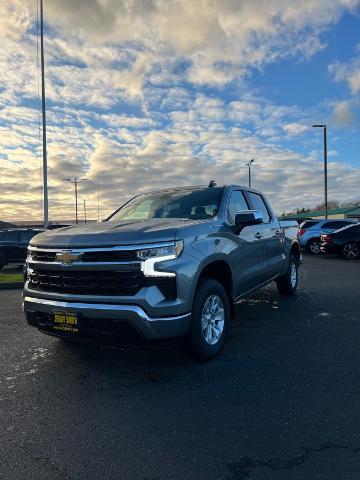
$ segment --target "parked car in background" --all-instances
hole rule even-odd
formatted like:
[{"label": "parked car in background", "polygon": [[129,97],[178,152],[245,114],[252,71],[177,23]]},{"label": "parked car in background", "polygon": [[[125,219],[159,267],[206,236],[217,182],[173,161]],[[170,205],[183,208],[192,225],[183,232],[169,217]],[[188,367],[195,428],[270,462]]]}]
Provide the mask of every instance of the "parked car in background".
[{"label": "parked car in background", "polygon": [[355,259],[360,257],[360,223],[351,225],[345,227],[330,234],[321,234],[321,251],[324,253],[337,253],[347,259]]},{"label": "parked car in background", "polygon": [[307,252],[311,254],[317,255],[321,253],[320,244],[320,237],[322,234],[331,233],[346,226],[355,224],[354,220],[344,219],[328,220],[322,219],[320,220],[309,220],[304,222],[300,224],[298,234],[299,241],[301,248],[306,249]]},{"label": "parked car in background", "polygon": [[24,264],[27,256],[27,248],[30,241],[36,234],[43,232],[43,229],[21,228],[14,228],[12,229],[6,229],[0,230],[0,271],[6,264]]}]

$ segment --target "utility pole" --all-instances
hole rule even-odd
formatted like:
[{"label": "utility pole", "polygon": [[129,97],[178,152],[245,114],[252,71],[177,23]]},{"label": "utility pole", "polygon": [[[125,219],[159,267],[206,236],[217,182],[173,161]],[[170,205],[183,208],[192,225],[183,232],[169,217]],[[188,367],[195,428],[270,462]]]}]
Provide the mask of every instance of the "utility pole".
[{"label": "utility pole", "polygon": [[325,210],[325,218],[328,219],[328,178],[327,157],[327,128],[326,124],[315,124],[311,126],[317,128],[323,128],[323,133],[324,137],[323,141],[324,155],[324,190]]},{"label": "utility pole", "polygon": [[45,230],[48,226],[48,190],[47,167],[47,149],[46,126],[46,108],[45,85],[44,56],[43,26],[43,0],[40,0],[40,25],[41,47],[41,68],[42,90],[42,134],[43,144],[42,148],[43,152],[43,221]]},{"label": "utility pole", "polygon": [[252,159],[247,163],[244,165],[248,166],[248,185],[250,189],[251,187],[251,166],[254,161],[254,159]]},{"label": "utility pole", "polygon": [[86,210],[86,201],[87,200],[83,199],[84,215],[84,221],[85,225],[87,223]]},{"label": "utility pole", "polygon": [[97,177],[97,220],[99,223],[100,217],[100,172],[98,168]]},{"label": "utility pole", "polygon": [[64,181],[67,181],[73,184],[74,184],[75,198],[75,210],[76,224],[78,224],[78,184],[79,184],[85,181],[86,181],[90,180],[86,178],[73,177],[75,178],[65,178]]}]

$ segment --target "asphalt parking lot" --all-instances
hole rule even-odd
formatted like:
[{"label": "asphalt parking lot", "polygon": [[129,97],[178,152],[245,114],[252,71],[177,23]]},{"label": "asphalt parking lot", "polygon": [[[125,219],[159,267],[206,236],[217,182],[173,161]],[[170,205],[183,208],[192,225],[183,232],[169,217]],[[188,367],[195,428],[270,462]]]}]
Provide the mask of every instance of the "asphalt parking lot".
[{"label": "asphalt parking lot", "polygon": [[102,345],[65,344],[59,340],[45,336],[26,326],[21,310],[21,291],[0,291],[0,478],[8,480],[51,479],[211,480],[334,479],[358,480],[360,475],[360,261],[349,262],[335,258],[315,258],[306,256],[301,272],[300,290],[294,298],[281,298],[272,285],[239,303],[228,344],[222,356],[211,363],[196,363],[179,351],[128,350]]}]

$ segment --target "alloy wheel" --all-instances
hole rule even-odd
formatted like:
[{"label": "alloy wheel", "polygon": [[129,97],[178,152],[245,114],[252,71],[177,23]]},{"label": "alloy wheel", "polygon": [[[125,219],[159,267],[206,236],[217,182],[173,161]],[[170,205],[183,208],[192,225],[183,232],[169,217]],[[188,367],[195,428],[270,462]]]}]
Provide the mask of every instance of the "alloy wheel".
[{"label": "alloy wheel", "polygon": [[311,253],[316,255],[320,253],[320,242],[315,240],[314,240],[312,241],[311,242],[309,248],[311,252]]},{"label": "alloy wheel", "polygon": [[224,329],[225,319],[225,312],[223,303],[219,295],[210,295],[205,302],[203,307],[201,320],[201,324],[203,336],[207,344],[211,345],[215,345],[220,339]]},{"label": "alloy wheel", "polygon": [[290,279],[291,287],[294,288],[296,287],[297,282],[297,278],[298,274],[297,269],[295,262],[293,262],[291,263],[290,272]]},{"label": "alloy wheel", "polygon": [[345,245],[343,249],[344,256],[348,259],[354,259],[358,257],[359,255],[359,249],[356,244],[352,243],[349,243]]}]

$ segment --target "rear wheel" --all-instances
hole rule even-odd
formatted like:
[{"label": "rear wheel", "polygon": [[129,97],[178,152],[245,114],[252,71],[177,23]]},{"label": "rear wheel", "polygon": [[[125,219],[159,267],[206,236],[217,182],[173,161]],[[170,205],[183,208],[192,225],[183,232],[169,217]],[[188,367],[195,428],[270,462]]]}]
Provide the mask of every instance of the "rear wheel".
[{"label": "rear wheel", "polygon": [[223,286],[215,280],[211,279],[204,279],[200,284],[195,295],[193,306],[191,328],[189,333],[188,342],[191,353],[197,358],[201,360],[210,360],[219,354],[225,343],[228,332],[230,316],[230,310],[228,298]]},{"label": "rear wheel", "polygon": [[296,292],[298,284],[298,261],[292,253],[290,256],[288,268],[285,274],[278,278],[276,282],[278,290],[282,295],[288,296],[292,296]]},{"label": "rear wheel", "polygon": [[320,240],[318,239],[312,239],[308,242],[307,247],[307,251],[311,254],[315,255],[319,255],[321,253],[320,246]]},{"label": "rear wheel", "polygon": [[349,260],[355,259],[359,257],[360,253],[359,247],[353,242],[347,242],[342,248],[342,253],[343,257]]}]

